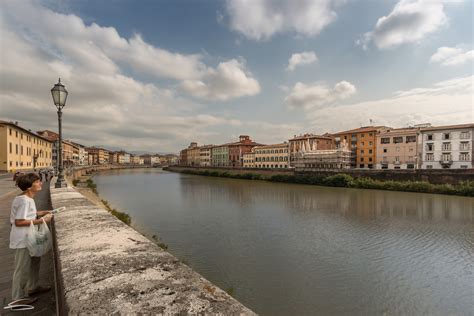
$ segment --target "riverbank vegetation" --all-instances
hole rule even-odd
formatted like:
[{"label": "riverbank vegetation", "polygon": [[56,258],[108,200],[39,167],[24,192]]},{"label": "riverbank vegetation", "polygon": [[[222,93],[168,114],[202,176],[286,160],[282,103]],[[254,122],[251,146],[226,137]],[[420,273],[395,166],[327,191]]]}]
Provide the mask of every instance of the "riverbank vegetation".
[{"label": "riverbank vegetation", "polygon": [[124,212],[122,212],[118,211],[110,206],[108,201],[101,199],[101,201],[108,211],[113,215],[126,224],[129,225],[131,224],[131,219],[130,215]]},{"label": "riverbank vegetation", "polygon": [[465,196],[474,196],[474,181],[465,181],[457,185],[445,184],[434,184],[424,181],[395,181],[391,180],[383,181],[365,177],[355,178],[347,174],[338,174],[327,176],[315,174],[299,175],[273,175],[265,176],[253,173],[237,174],[219,171],[195,170],[182,170],[181,172],[187,174],[193,174],[197,175],[219,177],[239,179],[260,180],[265,180],[273,182],[278,182],[315,185],[337,187],[369,189],[425,193],[443,194]]}]

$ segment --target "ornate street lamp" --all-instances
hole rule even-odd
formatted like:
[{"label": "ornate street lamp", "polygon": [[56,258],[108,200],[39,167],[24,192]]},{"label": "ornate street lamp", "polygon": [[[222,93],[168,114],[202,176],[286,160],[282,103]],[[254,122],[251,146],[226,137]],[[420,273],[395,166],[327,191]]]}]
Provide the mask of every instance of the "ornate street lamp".
[{"label": "ornate street lamp", "polygon": [[55,188],[67,187],[67,184],[64,178],[63,172],[62,149],[62,109],[65,105],[68,94],[68,92],[65,87],[61,82],[59,77],[58,81],[51,90],[53,101],[58,110],[57,112],[58,114],[59,139],[58,150],[59,174],[55,184]]}]

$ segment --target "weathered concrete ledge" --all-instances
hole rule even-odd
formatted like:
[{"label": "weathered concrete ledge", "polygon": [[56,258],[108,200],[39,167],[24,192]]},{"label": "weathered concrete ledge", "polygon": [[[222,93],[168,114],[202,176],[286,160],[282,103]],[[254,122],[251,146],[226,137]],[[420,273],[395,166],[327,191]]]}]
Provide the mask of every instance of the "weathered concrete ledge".
[{"label": "weathered concrete ledge", "polygon": [[55,216],[56,253],[60,285],[63,291],[65,314],[109,314],[113,313],[176,314],[226,314],[252,315],[256,314],[184,264],[133,229],[120,221],[105,210],[96,206],[72,188],[56,189],[52,187],[50,192],[53,208],[66,206],[67,210]]}]

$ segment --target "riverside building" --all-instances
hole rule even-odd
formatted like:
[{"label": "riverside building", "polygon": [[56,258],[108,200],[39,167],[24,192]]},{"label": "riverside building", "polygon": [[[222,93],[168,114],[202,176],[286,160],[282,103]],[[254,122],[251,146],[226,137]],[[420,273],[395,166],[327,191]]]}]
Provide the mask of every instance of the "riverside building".
[{"label": "riverside building", "polygon": [[199,152],[200,158],[200,166],[204,167],[208,167],[211,166],[211,153],[213,145],[205,145],[200,147],[199,146],[200,154]]},{"label": "riverside building", "polygon": [[430,127],[421,129],[418,142],[419,140],[421,151],[421,169],[461,169],[474,168],[473,159],[473,155],[474,123],[455,125]]},{"label": "riverside building", "polygon": [[351,151],[348,144],[344,141],[335,149],[319,150],[311,150],[299,152],[296,156],[294,162],[295,171],[315,171],[351,169]]},{"label": "riverside building", "polygon": [[53,142],[46,138],[32,132],[18,125],[18,122],[9,122],[0,120],[0,171],[7,172],[22,170],[31,170],[37,168],[51,167],[53,164],[52,158]]},{"label": "riverside building", "polygon": [[351,151],[351,168],[366,168],[371,169],[375,168],[376,162],[376,152],[377,148],[376,135],[391,128],[384,126],[366,126],[333,134],[337,148],[344,141],[348,144]]},{"label": "riverside building", "polygon": [[243,154],[243,167],[246,168],[255,168],[255,151],[254,153],[255,148],[250,152]]},{"label": "riverside building", "polygon": [[[284,143],[269,145],[257,146],[253,148],[254,156],[254,167],[259,168],[268,168],[275,169],[288,168],[289,158],[289,143]],[[249,160],[252,158],[247,155],[247,159]]]},{"label": "riverside building", "polygon": [[418,169],[418,135],[421,129],[414,127],[409,128],[402,128],[385,130],[376,135],[376,153],[377,151],[376,160],[376,169]]},{"label": "riverside building", "polygon": [[263,145],[252,141],[248,135],[239,135],[239,141],[237,142],[227,144],[228,148],[228,152],[229,158],[228,166],[238,168],[243,166],[243,155],[251,151],[253,147]]},{"label": "riverside building", "polygon": [[335,149],[334,136],[326,135],[302,134],[304,135],[295,136],[288,141],[289,159],[289,166],[294,167],[294,162],[299,153],[308,151],[323,150]]},{"label": "riverside building", "polygon": [[109,163],[109,151],[103,148],[99,147],[89,147],[85,149],[88,153],[89,157],[89,164],[105,164]]}]

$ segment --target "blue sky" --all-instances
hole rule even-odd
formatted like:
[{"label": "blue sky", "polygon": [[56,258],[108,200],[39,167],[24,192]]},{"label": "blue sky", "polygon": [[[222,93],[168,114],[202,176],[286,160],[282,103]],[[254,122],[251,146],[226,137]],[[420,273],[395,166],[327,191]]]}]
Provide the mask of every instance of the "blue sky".
[{"label": "blue sky", "polygon": [[334,132],[369,124],[369,118],[377,124],[399,127],[428,122],[438,125],[473,122],[473,1],[411,0],[390,1],[324,0],[304,0],[150,1],[113,0],[107,1],[7,0],[1,2],[1,64],[0,117],[18,122],[28,129],[57,129],[57,124],[49,90],[60,76],[70,92],[64,116],[64,136],[87,145],[100,144],[127,149],[176,152],[193,140],[201,144],[232,142],[239,134],[247,134],[260,143],[278,143],[296,134]]}]

